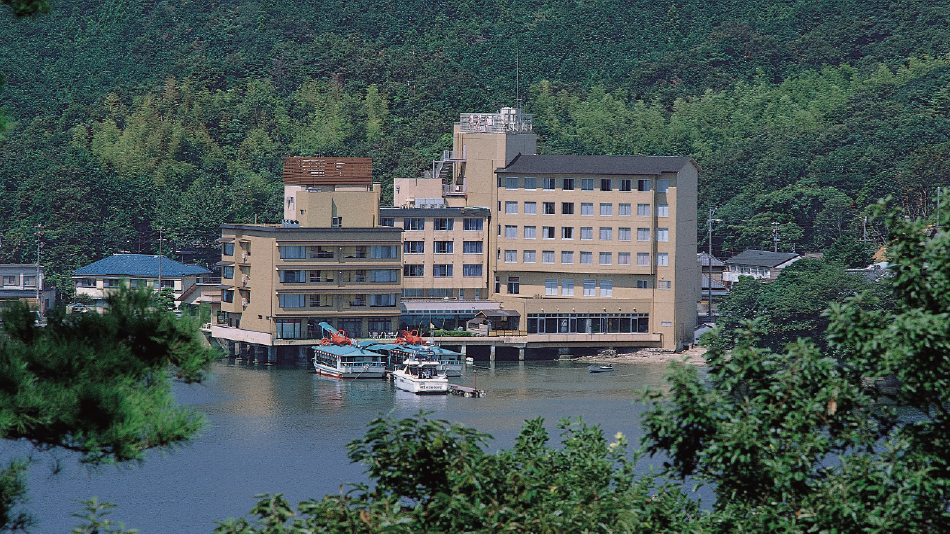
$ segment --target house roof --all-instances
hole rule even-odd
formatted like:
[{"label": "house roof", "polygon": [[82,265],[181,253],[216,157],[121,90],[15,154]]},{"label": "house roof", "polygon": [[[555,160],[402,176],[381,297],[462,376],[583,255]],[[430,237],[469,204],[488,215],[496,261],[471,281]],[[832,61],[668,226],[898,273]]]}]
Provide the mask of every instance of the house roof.
[{"label": "house roof", "polygon": [[733,264],[750,265],[773,268],[790,260],[797,259],[800,255],[793,253],[783,253],[749,249],[727,260],[726,264]]},{"label": "house roof", "polygon": [[696,165],[695,161],[687,157],[657,156],[615,156],[593,155],[524,155],[518,154],[506,167],[497,169],[496,172],[524,174],[584,174],[607,175],[658,175],[662,173],[677,173],[688,165]]},{"label": "house roof", "polygon": [[197,266],[184,264],[162,256],[137,254],[116,254],[80,268],[73,272],[73,277],[86,276],[116,276],[159,277],[159,267],[161,267],[161,276],[170,278],[197,275],[210,274],[210,270]]},{"label": "house roof", "polygon": [[725,263],[718,259],[712,256],[705,252],[701,252],[697,254],[697,260],[701,266],[705,267],[709,267],[711,262],[712,267],[724,267]]},{"label": "house roof", "polygon": [[710,279],[707,275],[703,274],[701,277],[701,288],[704,290],[710,290],[708,289],[717,290],[725,290],[727,289],[723,283],[717,280],[713,279],[711,280],[712,286],[710,289]]}]

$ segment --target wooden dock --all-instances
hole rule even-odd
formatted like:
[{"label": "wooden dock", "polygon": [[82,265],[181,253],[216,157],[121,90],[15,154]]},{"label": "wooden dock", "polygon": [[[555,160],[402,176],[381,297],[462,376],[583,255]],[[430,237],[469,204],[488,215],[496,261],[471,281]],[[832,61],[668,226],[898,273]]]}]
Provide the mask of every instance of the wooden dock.
[{"label": "wooden dock", "polygon": [[484,397],[487,393],[483,390],[477,389],[465,386],[454,384],[449,384],[449,394],[460,396],[474,398]]}]

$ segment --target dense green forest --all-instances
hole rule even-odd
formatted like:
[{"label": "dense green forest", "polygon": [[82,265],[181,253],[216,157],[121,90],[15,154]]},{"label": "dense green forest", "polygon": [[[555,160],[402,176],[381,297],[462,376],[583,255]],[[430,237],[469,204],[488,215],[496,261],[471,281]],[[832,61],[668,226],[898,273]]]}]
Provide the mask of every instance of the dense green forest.
[{"label": "dense green forest", "polygon": [[748,247],[771,248],[776,227],[780,250],[817,251],[880,238],[880,229],[863,224],[867,206],[888,194],[913,216],[932,213],[936,187],[950,182],[950,6],[917,1],[817,0],[635,3],[541,0],[512,4],[498,1],[340,0],[294,3],[82,0],[52,3],[49,15],[22,19],[0,11],[0,70],[6,79],[0,97],[8,122],[0,147],[0,262],[36,262],[37,239],[43,240],[42,259],[61,289],[74,268],[116,251],[156,252],[162,228],[165,250],[210,252],[220,223],[279,219],[281,157],[297,155],[372,156],[374,173],[389,198],[392,178],[416,176],[451,143],[449,133],[460,112],[489,111],[517,103],[534,116],[542,153],[679,155],[695,157],[702,168],[699,222],[703,231],[708,208],[716,208],[715,253],[724,257]]}]

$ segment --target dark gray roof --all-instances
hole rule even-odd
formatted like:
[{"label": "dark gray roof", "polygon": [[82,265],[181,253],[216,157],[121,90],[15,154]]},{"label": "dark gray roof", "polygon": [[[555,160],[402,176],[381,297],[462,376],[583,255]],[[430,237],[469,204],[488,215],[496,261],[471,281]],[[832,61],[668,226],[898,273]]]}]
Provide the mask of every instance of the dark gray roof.
[{"label": "dark gray roof", "polygon": [[761,266],[772,268],[788,261],[799,257],[799,255],[794,253],[783,253],[749,249],[727,260],[726,264],[735,264]]},{"label": "dark gray roof", "polygon": [[718,259],[712,256],[705,252],[701,252],[697,254],[697,259],[701,266],[709,268],[710,264],[710,258],[713,267],[724,267],[725,263]]},{"label": "dark gray roof", "polygon": [[179,277],[193,275],[211,274],[209,270],[198,266],[186,265],[171,259],[155,255],[131,254],[116,254],[73,271],[73,276],[127,276],[158,277],[160,264],[162,277]]},{"label": "dark gray roof", "polygon": [[689,164],[696,165],[692,159],[687,157],[657,156],[615,156],[593,155],[519,155],[505,167],[497,169],[496,172],[518,174],[593,174],[602,175],[658,175],[662,173],[677,173]]},{"label": "dark gray roof", "polygon": [[490,216],[490,212],[489,208],[481,207],[453,207],[431,208],[415,208],[387,207],[385,208],[380,208],[380,216],[391,217],[479,217],[486,218]]}]

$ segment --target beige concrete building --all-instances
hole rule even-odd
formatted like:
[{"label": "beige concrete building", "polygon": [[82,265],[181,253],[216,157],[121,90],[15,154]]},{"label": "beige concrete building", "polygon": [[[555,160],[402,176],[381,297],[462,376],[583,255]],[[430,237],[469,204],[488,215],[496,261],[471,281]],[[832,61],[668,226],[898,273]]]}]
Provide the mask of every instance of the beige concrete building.
[{"label": "beige concrete building", "polygon": [[[615,156],[536,156],[537,137],[533,132],[533,116],[506,107],[497,113],[462,114],[453,131],[453,150],[445,152],[423,179],[400,181],[396,200],[403,206],[432,205],[437,183],[442,185],[444,203],[449,207],[487,206],[493,227],[486,234],[488,298],[501,304],[508,314],[508,325],[524,333],[528,343],[557,345],[596,335],[599,341],[609,340],[619,347],[682,348],[693,340],[700,276],[696,259],[698,166],[691,158]],[[407,231],[403,241],[412,239]]]},{"label": "beige concrete building", "polygon": [[285,163],[285,221],[278,225],[222,224],[222,259],[221,312],[212,328],[212,336],[236,344],[235,351],[251,348],[256,356],[268,360],[305,358],[307,348],[325,336],[318,323],[326,322],[355,338],[371,336],[373,332],[393,332],[399,325],[402,264],[401,259],[401,229],[379,226],[379,184],[372,184],[370,169],[365,160],[322,158],[286,158]]}]

